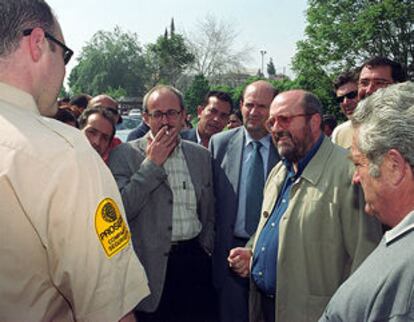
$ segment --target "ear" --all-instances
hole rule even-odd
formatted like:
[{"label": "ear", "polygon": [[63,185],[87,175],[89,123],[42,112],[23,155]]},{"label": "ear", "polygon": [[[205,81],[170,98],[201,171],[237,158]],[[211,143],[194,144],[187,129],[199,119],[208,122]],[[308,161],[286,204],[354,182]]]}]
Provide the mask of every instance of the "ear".
[{"label": "ear", "polygon": [[409,172],[411,168],[408,163],[398,150],[394,149],[390,149],[384,157],[384,170],[390,182],[394,185],[398,185],[405,177],[409,175],[408,171]]},{"label": "ear", "polygon": [[200,118],[202,113],[204,109],[204,107],[200,105],[197,107],[197,112],[198,118]]},{"label": "ear", "polygon": [[43,53],[45,52],[46,48],[45,46],[48,46],[44,31],[40,28],[34,28],[32,32],[29,36],[27,36],[29,43],[29,49],[31,57],[34,62],[38,62],[41,58]]},{"label": "ear", "polygon": [[318,113],[314,113],[316,114],[311,115],[310,124],[311,122],[311,128],[313,133],[319,133],[319,131],[322,131],[321,128],[322,119],[320,114]]},{"label": "ear", "polygon": [[143,115],[144,122],[148,125],[149,125],[149,117],[148,113],[144,111],[142,115]]}]

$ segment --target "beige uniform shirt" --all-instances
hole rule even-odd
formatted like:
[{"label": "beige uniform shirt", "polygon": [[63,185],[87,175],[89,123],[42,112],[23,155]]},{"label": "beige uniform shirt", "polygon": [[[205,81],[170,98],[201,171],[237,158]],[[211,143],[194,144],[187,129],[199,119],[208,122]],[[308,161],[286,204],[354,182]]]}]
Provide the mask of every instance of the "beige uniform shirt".
[{"label": "beige uniform shirt", "polygon": [[131,310],[149,293],[145,273],[131,246],[129,229],[124,218],[124,210],[116,184],[108,169],[80,132],[75,129],[51,119],[40,116],[32,96],[0,82],[0,222],[0,322],[43,321],[117,321]]},{"label": "beige uniform shirt", "polygon": [[336,127],[333,132],[331,138],[332,142],[346,149],[350,149],[352,145],[353,129],[352,124],[350,120],[349,120],[345,122]]}]

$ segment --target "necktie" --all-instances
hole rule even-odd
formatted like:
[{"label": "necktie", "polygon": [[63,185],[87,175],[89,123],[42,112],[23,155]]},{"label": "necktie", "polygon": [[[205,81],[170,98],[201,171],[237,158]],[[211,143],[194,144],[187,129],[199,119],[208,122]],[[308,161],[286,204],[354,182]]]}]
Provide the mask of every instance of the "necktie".
[{"label": "necktie", "polygon": [[260,149],[263,145],[258,141],[253,141],[253,150],[248,165],[246,185],[246,210],[245,229],[248,234],[252,235],[256,230],[260,216],[260,212],[262,204],[263,199],[264,177],[264,169],[262,157],[260,153]]}]

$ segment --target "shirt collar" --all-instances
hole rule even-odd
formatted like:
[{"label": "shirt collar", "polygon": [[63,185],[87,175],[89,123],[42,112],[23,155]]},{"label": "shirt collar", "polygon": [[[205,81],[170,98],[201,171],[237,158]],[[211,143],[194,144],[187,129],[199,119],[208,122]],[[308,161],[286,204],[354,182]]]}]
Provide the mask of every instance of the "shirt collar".
[{"label": "shirt collar", "polygon": [[22,90],[8,84],[0,82],[0,86],[1,100],[5,101],[14,106],[22,110],[35,113],[35,114],[40,115],[38,108],[34,99],[30,94]]},{"label": "shirt collar", "polygon": [[414,210],[405,216],[405,217],[399,224],[390,230],[385,233],[385,241],[387,245],[400,237],[406,233],[414,229]]},{"label": "shirt collar", "polygon": [[[317,152],[319,149],[322,143],[324,138],[324,134],[321,134],[317,141],[307,153],[298,163],[298,172],[294,176],[299,177],[310,161]],[[285,159],[282,160],[288,171],[289,172],[293,172],[293,162],[292,162]]]},{"label": "shirt collar", "polygon": [[201,144],[201,138],[199,134],[198,127],[198,125],[195,130],[196,134],[197,142],[199,144]]},{"label": "shirt collar", "polygon": [[[270,134],[267,134],[258,141],[262,144],[262,146],[265,150],[269,150],[270,148],[271,141],[270,138]],[[245,147],[249,146],[250,143],[257,140],[254,140],[246,129],[244,127],[245,141]]]}]

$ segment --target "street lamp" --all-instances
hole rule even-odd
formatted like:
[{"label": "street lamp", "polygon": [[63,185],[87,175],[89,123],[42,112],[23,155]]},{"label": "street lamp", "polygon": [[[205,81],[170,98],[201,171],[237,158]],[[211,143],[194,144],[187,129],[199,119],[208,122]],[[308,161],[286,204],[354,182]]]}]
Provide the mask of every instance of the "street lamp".
[{"label": "street lamp", "polygon": [[264,55],[267,53],[266,50],[263,49],[259,51],[261,55],[261,68],[262,74],[264,77]]}]

